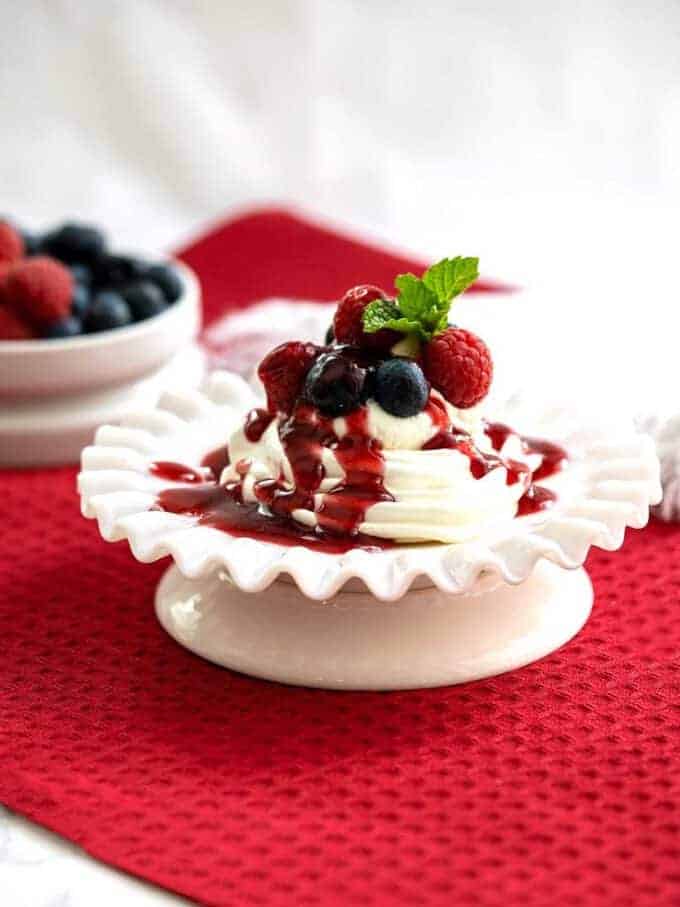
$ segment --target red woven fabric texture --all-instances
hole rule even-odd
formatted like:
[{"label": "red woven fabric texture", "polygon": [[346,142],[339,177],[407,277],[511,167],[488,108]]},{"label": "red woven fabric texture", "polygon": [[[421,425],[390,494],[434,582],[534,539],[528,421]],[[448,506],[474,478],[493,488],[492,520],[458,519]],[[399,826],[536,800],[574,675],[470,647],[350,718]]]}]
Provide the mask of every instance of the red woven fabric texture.
[{"label": "red woven fabric texture", "polygon": [[[78,513],[73,469],[4,473],[0,597],[3,654],[0,672],[0,801],[75,841],[102,860],[209,905],[274,907],[346,905],[544,907],[548,904],[596,907],[669,907],[680,903],[679,771],[680,528],[656,524],[630,535],[621,553],[594,553],[588,562],[597,593],[594,614],[577,640],[542,662],[499,678],[440,690],[383,694],[347,694],[289,688],[228,673],[193,656],[172,642],[155,622],[151,597],[165,564],[136,564],[125,544],[107,545]],[[357,279],[387,283],[407,262],[280,215],[260,215],[226,226],[185,253],[205,282],[209,315],[268,293],[331,297]]]}]

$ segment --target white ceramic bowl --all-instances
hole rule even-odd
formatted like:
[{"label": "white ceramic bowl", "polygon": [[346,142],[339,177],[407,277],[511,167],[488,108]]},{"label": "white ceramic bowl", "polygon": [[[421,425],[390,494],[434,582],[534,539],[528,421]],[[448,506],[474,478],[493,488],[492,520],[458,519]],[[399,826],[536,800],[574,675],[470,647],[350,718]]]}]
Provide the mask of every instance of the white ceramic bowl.
[{"label": "white ceramic bowl", "polygon": [[80,337],[50,340],[0,341],[0,465],[11,466],[55,465],[77,461],[82,447],[92,439],[95,428],[103,422],[116,422],[129,407],[154,404],[162,390],[177,386],[190,387],[200,382],[204,369],[203,355],[194,342],[201,325],[200,286],[194,273],[182,263],[172,262],[181,275],[184,287],[181,298],[161,314],[131,326]]},{"label": "white ceramic bowl", "polygon": [[92,391],[132,381],[157,370],[197,334],[200,324],[200,292],[197,278],[189,268],[179,262],[173,261],[185,285],[181,298],[161,314],[130,326],[79,337],[50,340],[40,339],[17,341],[0,341],[0,402],[25,398],[56,396],[69,393]]}]

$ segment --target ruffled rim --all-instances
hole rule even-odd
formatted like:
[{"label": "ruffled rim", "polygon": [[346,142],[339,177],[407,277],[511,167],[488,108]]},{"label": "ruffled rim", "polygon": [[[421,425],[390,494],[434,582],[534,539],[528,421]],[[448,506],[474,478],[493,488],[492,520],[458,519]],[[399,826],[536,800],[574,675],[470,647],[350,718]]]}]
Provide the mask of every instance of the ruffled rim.
[{"label": "ruffled rim", "polygon": [[84,449],[78,483],[83,516],[97,520],[101,536],[108,541],[128,540],[132,554],[145,564],[170,555],[185,576],[196,579],[222,569],[239,588],[259,593],[283,575],[291,578],[309,599],[327,600],[348,584],[367,587],[378,600],[395,601],[415,585],[434,585],[451,594],[468,592],[482,574],[493,573],[507,583],[518,584],[527,578],[541,557],[571,570],[582,565],[592,545],[611,551],[621,547],[626,527],[641,528],[648,522],[649,507],[661,499],[658,461],[652,440],[629,426],[582,426],[575,423],[569,409],[557,408],[535,414],[511,400],[493,414],[517,428],[562,443],[570,453],[570,464],[554,481],[560,500],[555,507],[536,516],[511,520],[474,541],[455,544],[402,545],[377,552],[357,549],[339,555],[232,536],[218,529],[197,525],[197,518],[153,510],[159,491],[177,484],[150,474],[150,463],[166,459],[197,466],[204,455],[222,445],[247,410],[258,402],[253,390],[238,375],[215,371],[202,389],[164,394],[155,409],[130,414],[117,426],[104,426],[97,431],[94,444]]}]

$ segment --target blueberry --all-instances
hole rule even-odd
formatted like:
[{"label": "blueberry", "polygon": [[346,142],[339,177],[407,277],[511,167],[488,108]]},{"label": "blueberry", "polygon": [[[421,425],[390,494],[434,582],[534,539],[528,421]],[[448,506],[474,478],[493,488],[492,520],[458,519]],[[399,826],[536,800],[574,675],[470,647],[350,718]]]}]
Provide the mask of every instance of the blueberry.
[{"label": "blueberry", "polygon": [[92,271],[86,264],[73,264],[70,268],[71,273],[75,282],[89,288],[92,283]]},{"label": "blueberry", "polygon": [[131,285],[123,291],[123,296],[129,307],[134,321],[140,321],[156,315],[165,310],[167,305],[163,294],[157,285],[148,281],[143,281]]},{"label": "blueberry", "polygon": [[150,268],[146,274],[147,278],[159,287],[168,303],[174,303],[179,299],[183,291],[183,282],[176,268],[169,265],[155,265]]},{"label": "blueberry", "polygon": [[84,324],[86,332],[93,333],[126,326],[132,322],[132,316],[128,304],[119,293],[112,291],[101,291],[94,299],[86,313]]},{"label": "blueberry", "polygon": [[75,282],[71,305],[71,310],[72,314],[82,319],[90,304],[91,300],[91,293],[88,286],[79,282]]},{"label": "blueberry", "polygon": [[48,234],[44,241],[44,249],[51,255],[67,263],[78,262],[92,262],[98,259],[104,254],[106,245],[103,233],[95,227],[77,223],[67,223]]},{"label": "blueberry", "polygon": [[361,396],[361,402],[364,403],[370,398],[375,397],[375,391],[376,375],[377,369],[374,367],[368,367],[365,372],[365,378]]},{"label": "blueberry", "polygon": [[43,336],[48,339],[55,339],[73,337],[82,334],[82,324],[80,318],[73,316],[69,316],[51,324],[46,330]]},{"label": "blueberry", "polygon": [[305,396],[325,415],[335,417],[351,411],[360,405],[365,373],[356,363],[335,353],[327,353],[318,358],[308,373],[305,383]]},{"label": "blueberry", "polygon": [[42,249],[42,237],[39,235],[28,231],[22,230],[21,235],[24,244],[25,254],[27,256],[33,256],[39,254]]},{"label": "blueberry", "polygon": [[326,332],[325,337],[325,345],[329,346],[333,344],[335,340],[335,334],[333,324],[331,323]]},{"label": "blueberry", "polygon": [[429,397],[429,386],[421,369],[415,362],[404,358],[393,358],[382,363],[377,370],[375,378],[374,398],[385,411],[395,416],[402,417],[409,417],[415,415],[423,410]]},{"label": "blueberry", "polygon": [[96,281],[100,286],[113,287],[117,289],[131,282],[144,278],[148,271],[147,263],[140,259],[131,256],[117,255],[104,255],[97,262],[95,268],[95,275]]}]

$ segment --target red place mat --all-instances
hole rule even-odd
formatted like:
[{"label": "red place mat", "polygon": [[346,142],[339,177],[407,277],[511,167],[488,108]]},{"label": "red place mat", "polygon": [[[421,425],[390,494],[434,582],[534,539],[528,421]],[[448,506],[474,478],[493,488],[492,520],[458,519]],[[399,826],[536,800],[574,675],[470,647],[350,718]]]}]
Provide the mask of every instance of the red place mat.
[{"label": "red place mat", "polygon": [[[281,907],[308,905],[546,906],[667,907],[680,903],[680,759],[680,528],[656,524],[630,536],[621,554],[594,553],[588,564],[597,589],[594,615],[576,641],[542,662],[499,678],[434,691],[374,694],[309,691],[258,681],[214,667],[181,649],[160,630],[152,610],[153,590],[166,563],[145,566],[134,562],[125,544],[107,545],[78,513],[73,469],[4,473],[0,599],[3,653],[0,674],[0,801],[76,842],[105,862],[210,905]],[[268,293],[331,298],[357,279],[389,284],[397,271],[418,265],[275,212],[252,215],[221,228],[187,250],[184,258],[198,270],[206,289],[208,317]]]}]

